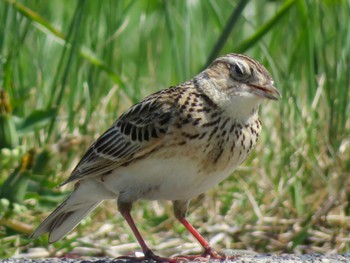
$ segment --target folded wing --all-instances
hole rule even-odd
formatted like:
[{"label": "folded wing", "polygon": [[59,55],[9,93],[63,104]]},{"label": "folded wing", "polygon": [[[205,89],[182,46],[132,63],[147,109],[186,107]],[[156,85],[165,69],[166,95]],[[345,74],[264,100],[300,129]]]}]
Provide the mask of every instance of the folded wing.
[{"label": "folded wing", "polygon": [[[170,126],[174,122],[176,107],[173,106],[176,101],[176,94],[180,92],[179,88],[170,88],[154,94],[146,98],[132,107],[126,112],[98,139],[92,144],[74,170],[71,175],[62,185],[74,181],[89,177],[99,176],[108,174],[116,168],[132,161],[151,151],[160,144],[166,135]],[[170,99],[169,93],[172,95]]]}]

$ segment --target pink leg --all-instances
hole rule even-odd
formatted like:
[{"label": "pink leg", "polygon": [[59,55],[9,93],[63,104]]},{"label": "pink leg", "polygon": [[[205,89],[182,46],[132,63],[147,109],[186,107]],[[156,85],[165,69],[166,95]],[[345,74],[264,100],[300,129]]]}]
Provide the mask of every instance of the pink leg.
[{"label": "pink leg", "polygon": [[127,222],[134,234],[137,240],[141,247],[143,252],[145,255],[151,251],[148,247],[141,235],[135,224],[133,219],[129,211],[122,211],[121,213],[124,218]]},{"label": "pink leg", "polygon": [[183,262],[187,260],[192,260],[199,261],[203,260],[207,261],[208,258],[215,259],[220,259],[222,260],[227,258],[220,255],[213,249],[211,248],[209,244],[204,238],[183,216],[177,217],[177,218],[186,228],[198,241],[202,245],[204,249],[203,255],[183,256],[178,256],[174,258],[168,258],[162,257],[155,255],[145,242],[136,226],[132,217],[130,213],[131,209],[131,203],[124,203],[118,202],[118,207],[120,212],[127,222],[132,230],[140,245],[144,254],[144,257],[137,258],[133,257],[119,257],[122,258],[126,258],[134,260],[141,261],[147,259],[151,259],[158,262],[168,262],[170,263]]},{"label": "pink leg", "polygon": [[184,217],[180,217],[182,218],[178,218],[178,219],[186,228],[197,240],[201,245],[204,249],[204,252],[202,256],[205,257],[209,256],[211,258],[217,259],[221,259],[225,258],[223,257],[216,252],[210,245],[207,241]]},{"label": "pink leg", "polygon": [[118,203],[119,210],[127,222],[133,232],[141,247],[144,254],[144,257],[125,257],[123,256],[118,258],[124,259],[122,258],[129,259],[138,261],[142,261],[146,259],[151,259],[158,262],[164,262],[175,263],[179,261],[175,258],[168,258],[162,257],[155,255],[145,242],[136,226],[132,217],[131,216],[130,212],[131,208],[131,204],[122,204]]}]

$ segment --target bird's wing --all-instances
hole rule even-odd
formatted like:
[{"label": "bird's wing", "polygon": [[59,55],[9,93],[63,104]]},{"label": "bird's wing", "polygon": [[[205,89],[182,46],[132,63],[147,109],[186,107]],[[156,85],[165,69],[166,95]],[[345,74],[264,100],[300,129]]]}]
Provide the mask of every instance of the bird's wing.
[{"label": "bird's wing", "polygon": [[114,169],[146,154],[150,152],[162,142],[166,134],[174,119],[175,111],[174,103],[176,103],[176,93],[178,93],[178,88],[170,88],[151,95],[133,106],[126,112],[98,139],[92,144],[74,170],[71,175],[62,185],[66,183],[84,178],[104,175],[109,173]]}]

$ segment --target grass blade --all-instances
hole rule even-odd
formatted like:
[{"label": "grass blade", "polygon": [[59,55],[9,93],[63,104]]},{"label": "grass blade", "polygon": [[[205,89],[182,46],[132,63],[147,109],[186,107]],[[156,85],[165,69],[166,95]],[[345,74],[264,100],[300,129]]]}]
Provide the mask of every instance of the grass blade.
[{"label": "grass blade", "polygon": [[259,28],[256,31],[253,35],[245,40],[236,47],[234,48],[235,52],[239,53],[243,53],[244,52],[252,46],[257,43],[259,39],[260,39],[275,26],[278,22],[296,2],[296,0],[286,0],[285,2],[278,12],[272,18]]}]

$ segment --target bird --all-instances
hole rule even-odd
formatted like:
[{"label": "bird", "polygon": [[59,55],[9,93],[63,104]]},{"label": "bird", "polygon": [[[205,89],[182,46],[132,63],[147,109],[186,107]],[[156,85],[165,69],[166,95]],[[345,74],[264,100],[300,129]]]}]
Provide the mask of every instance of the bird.
[{"label": "bird", "polygon": [[[217,259],[224,257],[214,250],[206,239],[192,226],[186,218],[190,200],[208,190],[232,174],[236,168],[246,160],[256,144],[262,127],[258,114],[259,106],[264,100],[278,100],[281,95],[267,69],[257,61],[245,55],[230,53],[217,58],[205,69],[190,80],[178,85],[153,93],[134,105],[119,117],[87,150],[72,172],[69,178],[60,185],[74,183],[74,190],[36,229],[29,237],[34,238],[47,233],[49,243],[56,242],[69,232],[104,200],[115,199],[120,213],[129,225],[142,249],[145,259],[169,262],[177,262],[180,257],[166,258],[155,254],[146,243],[138,229],[131,215],[132,204],[139,199],[148,200],[172,200],[175,217],[197,240],[205,251],[199,257]],[[189,259],[198,259],[190,255]]]}]

